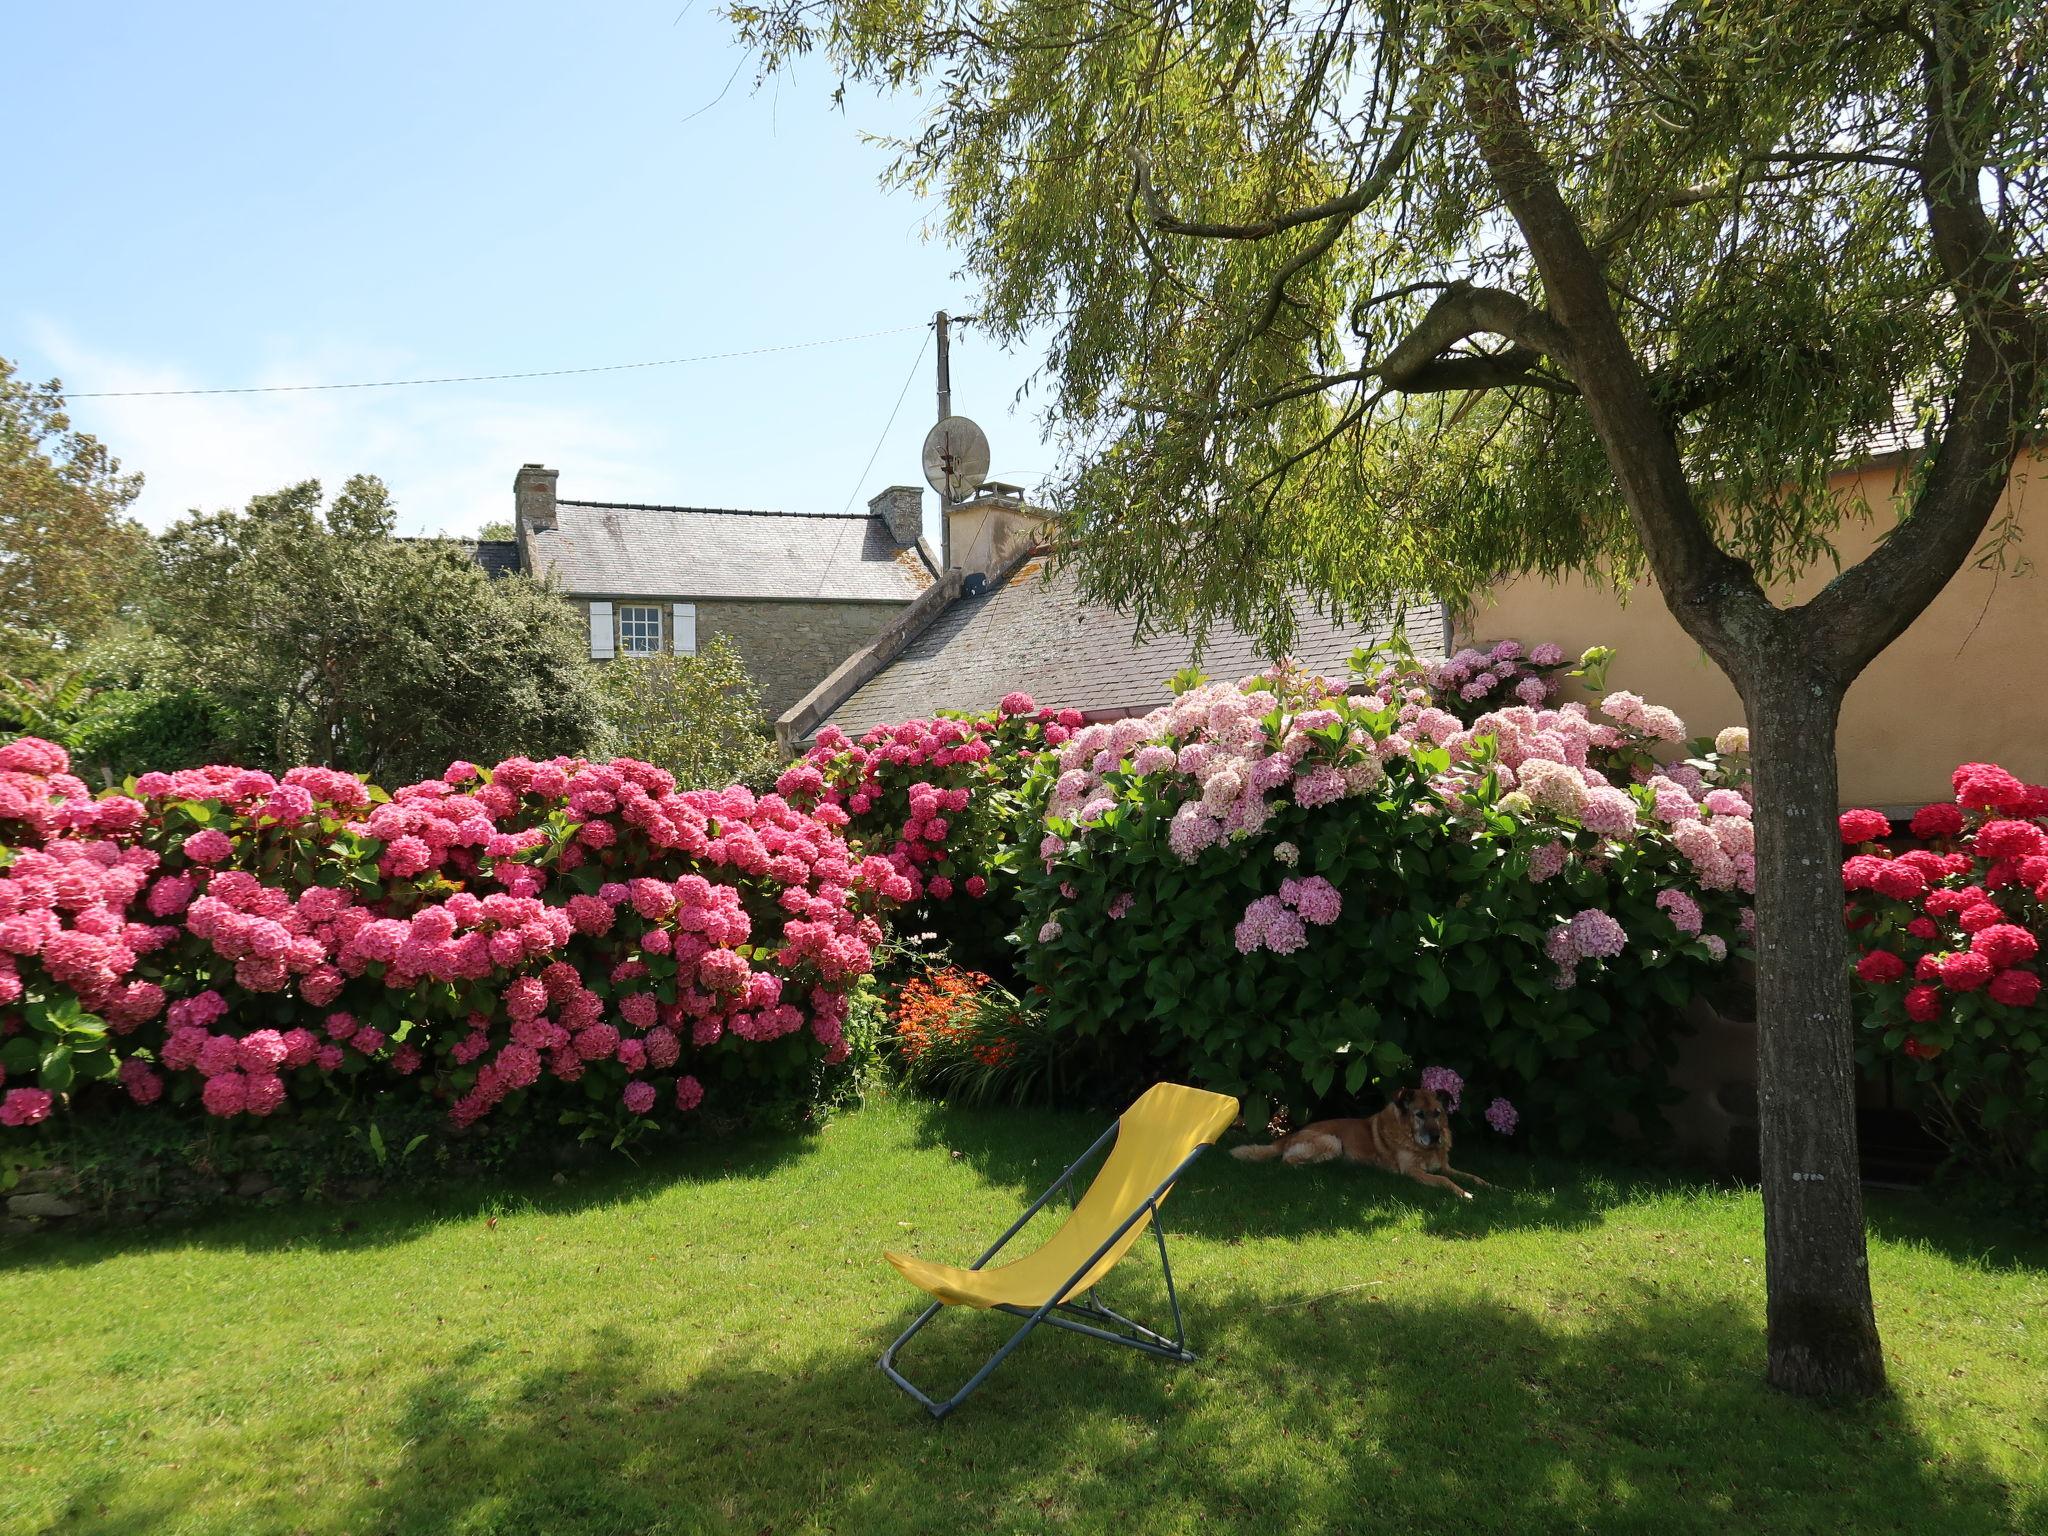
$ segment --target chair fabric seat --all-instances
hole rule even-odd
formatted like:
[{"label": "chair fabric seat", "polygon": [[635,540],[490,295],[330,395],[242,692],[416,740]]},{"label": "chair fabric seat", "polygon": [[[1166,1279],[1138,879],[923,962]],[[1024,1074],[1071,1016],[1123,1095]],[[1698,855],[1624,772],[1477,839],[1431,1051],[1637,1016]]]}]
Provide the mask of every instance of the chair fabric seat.
[{"label": "chair fabric seat", "polygon": [[1240,1105],[1234,1098],[1183,1085],[1162,1082],[1147,1091],[1119,1119],[1116,1140],[1094,1180],[1061,1227],[1037,1250],[1007,1264],[972,1270],[887,1250],[884,1257],[909,1280],[944,1304],[982,1308],[1009,1306],[1034,1309],[1088,1290],[1117,1263],[1144,1232],[1151,1218],[1149,1212],[1131,1225],[1092,1265],[1089,1261],[1118,1228],[1198,1148],[1213,1142],[1238,1116]]}]

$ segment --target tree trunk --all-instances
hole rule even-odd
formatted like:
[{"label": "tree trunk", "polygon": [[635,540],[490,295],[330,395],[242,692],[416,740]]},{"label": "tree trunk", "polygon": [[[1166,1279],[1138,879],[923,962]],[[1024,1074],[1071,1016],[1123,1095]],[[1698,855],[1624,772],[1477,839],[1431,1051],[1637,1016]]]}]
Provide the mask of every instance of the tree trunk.
[{"label": "tree trunk", "polygon": [[1780,656],[1749,672],[1744,691],[1751,737],[1757,843],[1757,984],[1759,1031],[1759,1125],[1768,1294],[1768,1377],[1773,1386],[1802,1395],[1868,1396],[1884,1391],[1885,1375],[1869,1282],[1855,1115],[1854,1039],[1841,894],[1835,737],[1842,689],[1820,679],[1799,659]]}]

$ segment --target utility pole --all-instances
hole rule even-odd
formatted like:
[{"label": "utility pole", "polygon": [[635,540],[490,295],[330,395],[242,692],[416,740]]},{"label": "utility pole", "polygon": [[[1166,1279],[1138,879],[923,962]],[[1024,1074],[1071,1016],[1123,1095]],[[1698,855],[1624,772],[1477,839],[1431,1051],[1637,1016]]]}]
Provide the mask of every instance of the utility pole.
[{"label": "utility pole", "polygon": [[[952,415],[950,369],[950,326],[955,320],[943,309],[935,313],[934,323],[937,339],[937,420],[942,422]],[[949,572],[952,568],[950,511],[954,503],[947,492],[941,488],[939,493],[941,516],[941,570]],[[956,317],[960,323],[965,324],[979,318],[973,315]]]}]

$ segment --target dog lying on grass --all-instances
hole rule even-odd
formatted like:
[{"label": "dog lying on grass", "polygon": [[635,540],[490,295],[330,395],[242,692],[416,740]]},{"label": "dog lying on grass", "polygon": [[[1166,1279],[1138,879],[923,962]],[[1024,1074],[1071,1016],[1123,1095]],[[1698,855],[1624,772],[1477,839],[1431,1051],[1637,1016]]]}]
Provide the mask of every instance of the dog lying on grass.
[{"label": "dog lying on grass", "polygon": [[1473,1195],[1453,1180],[1462,1178],[1482,1187],[1491,1187],[1482,1177],[1450,1167],[1452,1133],[1440,1096],[1430,1089],[1402,1087],[1388,1106],[1370,1118],[1344,1118],[1313,1122],[1269,1144],[1238,1146],[1231,1155],[1244,1161],[1281,1161],[1291,1164],[1312,1164],[1338,1160],[1375,1166],[1408,1176],[1419,1182],[1450,1189],[1469,1201]]}]

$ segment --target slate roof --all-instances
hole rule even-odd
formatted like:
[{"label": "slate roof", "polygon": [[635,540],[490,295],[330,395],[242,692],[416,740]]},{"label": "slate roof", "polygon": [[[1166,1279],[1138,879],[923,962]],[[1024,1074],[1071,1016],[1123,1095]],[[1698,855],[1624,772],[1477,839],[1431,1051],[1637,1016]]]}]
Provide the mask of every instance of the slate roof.
[{"label": "slate roof", "polygon": [[464,539],[454,541],[464,554],[484,569],[489,576],[498,577],[515,574],[520,570],[519,552],[516,540],[473,540]]},{"label": "slate roof", "polygon": [[[1042,702],[1103,716],[1148,712],[1169,700],[1164,684],[1174,673],[1196,661],[1192,639],[1167,634],[1134,643],[1132,619],[1114,608],[1082,602],[1071,569],[1047,579],[1044,559],[1032,557],[998,588],[955,601],[885,667],[839,704],[829,721],[855,737],[876,725],[928,714],[939,709],[976,709],[993,705],[1007,692],[1024,690]],[[1363,626],[1336,625],[1302,597],[1295,601],[1297,632],[1291,654],[1312,670],[1340,677],[1353,650],[1391,633],[1391,617]],[[1213,629],[1198,665],[1212,677],[1233,680],[1263,668],[1271,660],[1255,641],[1232,628]],[[1408,607],[1406,631],[1418,656],[1442,658],[1447,628],[1443,606],[1432,600]]]},{"label": "slate roof", "polygon": [[936,575],[920,545],[898,546],[881,517],[870,514],[818,515],[558,500],[556,529],[528,531],[537,568],[554,573],[568,594],[750,599],[870,600],[908,602],[933,583]]}]

